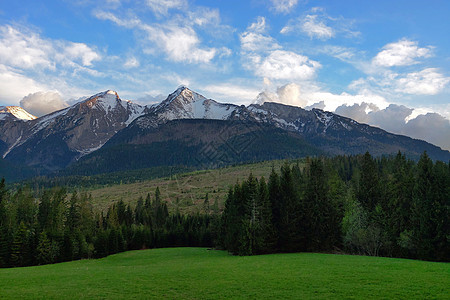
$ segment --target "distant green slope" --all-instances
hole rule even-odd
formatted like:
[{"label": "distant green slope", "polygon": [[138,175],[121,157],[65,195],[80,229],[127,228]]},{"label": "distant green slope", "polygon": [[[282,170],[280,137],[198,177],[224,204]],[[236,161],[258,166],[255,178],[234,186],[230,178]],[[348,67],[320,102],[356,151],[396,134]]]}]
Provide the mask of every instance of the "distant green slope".
[{"label": "distant green slope", "polygon": [[[274,160],[250,164],[246,164],[216,169],[195,171],[190,173],[178,174],[166,177],[126,184],[117,184],[88,190],[92,194],[94,209],[106,210],[111,203],[121,200],[134,206],[140,196],[145,199],[148,192],[153,196],[157,186],[159,187],[163,200],[167,202],[169,211],[175,212],[177,208],[182,212],[195,213],[201,209],[207,193],[211,209],[216,199],[220,209],[222,209],[229,187],[247,178],[251,172],[256,177],[264,176],[267,180],[273,166],[278,171],[285,160]],[[298,162],[301,160],[289,160],[290,165]]]},{"label": "distant green slope", "polygon": [[200,248],[170,248],[128,252],[97,260],[87,260],[43,266],[11,269],[0,269],[0,298],[5,299],[156,299],[228,299],[232,298],[249,299],[418,299],[449,299],[450,291],[450,264],[386,258],[306,253],[242,257],[232,256],[223,251],[217,251]]}]

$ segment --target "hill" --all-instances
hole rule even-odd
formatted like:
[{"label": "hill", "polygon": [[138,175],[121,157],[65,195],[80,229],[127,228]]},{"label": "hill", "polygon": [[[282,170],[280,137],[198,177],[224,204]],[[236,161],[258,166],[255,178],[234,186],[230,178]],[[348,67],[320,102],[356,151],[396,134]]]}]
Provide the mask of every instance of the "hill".
[{"label": "hill", "polygon": [[38,298],[53,299],[91,299],[95,298],[116,299],[146,298],[157,299],[167,298],[174,299],[228,299],[232,298],[253,299],[338,299],[346,298],[367,299],[395,298],[408,299],[447,299],[450,292],[450,264],[387,258],[308,253],[267,255],[244,257],[232,256],[223,251],[213,251],[202,248],[169,248],[127,252],[96,260],[84,260],[58,264],[24,268],[0,269],[0,290],[2,299],[34,299]]},{"label": "hill", "polygon": [[[247,178],[250,173],[257,177],[264,176],[267,180],[273,166],[278,171],[285,160],[275,160],[251,164],[245,164],[234,166],[230,166],[217,169],[203,170],[180,174],[173,174],[166,177],[125,184],[117,184],[89,189],[89,193],[92,194],[94,209],[105,211],[111,203],[122,200],[127,204],[135,205],[139,197],[145,198],[148,192],[153,196],[157,186],[160,189],[162,198],[168,205],[169,211],[173,212],[177,210],[183,213],[195,212],[200,210],[207,193],[211,206],[217,199],[219,208],[222,209],[229,187]],[[290,160],[291,165],[297,163],[297,160]]]}]

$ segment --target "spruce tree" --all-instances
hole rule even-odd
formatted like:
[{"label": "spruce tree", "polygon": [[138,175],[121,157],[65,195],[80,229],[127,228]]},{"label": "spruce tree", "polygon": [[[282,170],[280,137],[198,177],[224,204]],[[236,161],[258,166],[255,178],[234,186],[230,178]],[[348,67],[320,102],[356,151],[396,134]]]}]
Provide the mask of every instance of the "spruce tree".
[{"label": "spruce tree", "polygon": [[413,196],[412,221],[414,250],[415,250],[419,259],[429,259],[432,257],[433,247],[433,242],[435,234],[435,227],[433,215],[433,198],[434,194],[433,189],[433,163],[426,152],[422,154],[417,166],[417,176]]},{"label": "spruce tree", "polygon": [[268,187],[269,191],[269,199],[271,204],[272,212],[272,222],[276,236],[276,246],[275,244],[276,249],[280,249],[280,241],[279,236],[281,225],[281,193],[280,180],[279,176],[273,167],[272,168],[271,173],[269,177]]}]

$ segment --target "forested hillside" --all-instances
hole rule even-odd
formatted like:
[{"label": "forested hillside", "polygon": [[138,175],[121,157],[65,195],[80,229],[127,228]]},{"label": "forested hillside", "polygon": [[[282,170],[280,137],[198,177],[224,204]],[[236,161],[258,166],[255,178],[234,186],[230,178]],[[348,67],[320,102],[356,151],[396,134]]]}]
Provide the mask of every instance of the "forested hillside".
[{"label": "forested hillside", "polygon": [[280,174],[273,170],[266,184],[265,178],[258,180],[251,175],[247,180],[230,189],[221,220],[220,244],[233,254],[246,255],[280,252],[319,251],[327,252],[344,249],[348,252],[366,255],[405,257],[432,260],[448,261],[450,252],[449,228],[450,184],[450,169],[448,164],[439,161],[434,164],[425,152],[417,164],[408,160],[400,153],[394,158],[373,159],[370,153],[357,157],[336,157],[332,159],[318,158],[309,159],[305,168],[282,166]]},{"label": "forested hillside", "polygon": [[58,262],[83,258],[100,257],[127,250],[171,246],[203,246],[223,248],[234,254],[245,255],[280,252],[332,252],[415,258],[427,260],[449,261],[449,234],[450,168],[449,163],[433,162],[425,152],[417,163],[408,160],[400,152],[396,157],[375,159],[368,153],[362,156],[306,159],[306,164],[283,165],[279,172],[274,167],[267,181],[250,174],[244,182],[236,184],[228,193],[223,212],[216,206],[211,207],[207,195],[198,213],[182,215],[178,210],[169,214],[166,202],[162,200],[160,190],[156,188],[154,195],[138,198],[135,207],[120,201],[110,205],[106,212],[94,211],[92,196],[86,193],[68,195],[64,189],[57,188],[35,191],[23,187],[15,191],[7,190],[3,179],[0,186],[0,266],[20,266]]}]

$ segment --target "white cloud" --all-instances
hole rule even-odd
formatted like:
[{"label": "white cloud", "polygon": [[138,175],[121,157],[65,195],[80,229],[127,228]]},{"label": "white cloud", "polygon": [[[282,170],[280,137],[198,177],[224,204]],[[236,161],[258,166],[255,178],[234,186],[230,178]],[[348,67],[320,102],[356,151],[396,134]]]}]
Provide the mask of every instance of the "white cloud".
[{"label": "white cloud", "polygon": [[403,39],[397,42],[388,44],[384,46],[382,51],[380,52],[374,57],[373,62],[376,65],[387,67],[400,66],[405,66],[417,64],[417,58],[426,58],[431,56],[431,52],[432,48],[428,47],[420,48],[417,42],[412,41],[405,39]]},{"label": "white cloud", "polygon": [[360,35],[360,31],[354,31],[353,28],[354,20],[346,19],[340,16],[338,17],[332,17],[327,14],[323,8],[319,7],[314,7],[309,12],[298,18],[289,20],[285,26],[281,29],[280,33],[285,35],[291,33],[296,34],[303,33],[307,35],[312,39],[313,38],[324,40],[330,39],[334,37],[338,34],[340,34],[348,38],[354,38]]},{"label": "white cloud", "polygon": [[4,26],[0,26],[0,63],[6,64],[12,66],[27,69],[38,67],[43,68],[54,68],[54,64],[49,57],[49,53],[53,51],[52,47],[50,43],[41,39],[38,34],[30,31],[21,31],[8,25]]},{"label": "white cloud", "polygon": [[14,67],[27,70],[46,69],[55,70],[58,64],[61,66],[82,69],[87,66],[92,66],[92,62],[102,58],[95,50],[83,43],[76,43],[68,41],[64,41],[46,40],[40,37],[38,33],[24,29],[20,30],[8,25],[0,26],[0,63]]},{"label": "white cloud", "polygon": [[187,6],[187,2],[184,0],[146,0],[147,5],[148,5],[153,12],[157,15],[167,15],[169,10],[172,9],[179,9],[183,8]]},{"label": "white cloud", "polygon": [[209,95],[207,96],[212,98],[221,102],[225,101],[236,104],[247,104],[254,101],[259,92],[257,89],[250,87],[243,86],[231,83],[226,83],[222,84],[214,84],[205,86],[201,88],[201,91],[206,91]]},{"label": "white cloud", "polygon": [[213,48],[200,48],[200,41],[196,33],[192,28],[186,27],[181,27],[174,25],[168,25],[161,27],[155,27],[146,25],[142,27],[148,32],[148,38],[153,42],[160,45],[165,51],[169,59],[177,62],[200,63],[209,63],[214,57],[216,55],[217,49]]},{"label": "white cloud", "polygon": [[294,80],[308,80],[314,77],[317,69],[321,67],[320,63],[312,60],[305,56],[297,54],[293,52],[281,50],[276,50],[264,59],[261,62],[255,69],[255,74],[259,76],[271,79]]},{"label": "white cloud", "polygon": [[372,103],[369,103],[363,102],[360,104],[356,103],[350,106],[351,105],[344,104],[336,108],[335,112],[336,114],[350,118],[360,123],[367,123],[369,122],[369,118],[368,113],[372,111],[378,111],[379,109],[377,106]]},{"label": "white cloud", "polygon": [[20,106],[24,108],[25,110],[38,117],[42,116],[55,111],[65,108],[69,106],[61,97],[59,93],[55,92],[37,92],[24,97],[20,102]]},{"label": "white cloud", "polygon": [[[220,24],[220,14],[218,9],[213,9],[205,7],[200,7],[193,11],[189,11],[188,15],[189,17],[189,21],[197,26],[207,26],[209,25],[216,26]],[[183,13],[182,17],[185,18],[185,16]]]},{"label": "white cloud", "polygon": [[337,58],[342,61],[353,64],[355,63],[353,60],[357,51],[353,50],[355,49],[340,46],[336,46],[328,45],[323,47],[319,50],[319,51],[326,54],[331,56]]},{"label": "white cloud", "polygon": [[[99,19],[112,21],[119,26],[129,28],[137,28],[144,31],[151,46],[147,46],[144,50],[145,53],[152,54],[159,50],[163,50],[169,60],[176,62],[199,63],[209,63],[217,54],[222,53],[227,54],[226,48],[221,51],[215,48],[201,47],[201,42],[195,30],[189,25],[180,25],[175,22],[171,22],[164,24],[156,24],[152,25],[146,24],[135,17],[131,17],[131,20],[119,18],[115,15],[109,12],[98,11],[94,14]],[[212,14],[210,16],[188,13],[191,17],[188,19],[199,25],[203,25],[220,21],[216,11],[212,10],[206,10]],[[180,1],[165,1],[161,2],[162,6],[176,4]],[[150,1],[157,6],[157,1]]]},{"label": "white cloud", "polygon": [[388,106],[388,103],[385,98],[379,95],[369,93],[350,94],[344,92],[340,94],[335,94],[328,92],[322,91],[304,92],[304,98],[308,100],[308,104],[316,103],[319,101],[324,101],[325,105],[324,109],[328,111],[334,111],[340,106],[345,105],[349,105],[360,104],[364,102],[373,104],[380,108],[384,108]]},{"label": "white cloud", "polygon": [[438,72],[437,68],[428,68],[418,72],[410,73],[403,77],[398,78],[395,85],[396,87],[396,91],[403,93],[419,95],[435,95],[444,89],[446,85],[450,82],[450,78],[445,76]]},{"label": "white cloud", "polygon": [[9,68],[1,64],[0,65],[0,99],[6,102],[14,103],[14,106],[18,104],[20,99],[26,94],[48,89],[45,85],[40,84],[33,79],[21,74],[16,71]]},{"label": "white cloud", "polygon": [[282,48],[272,37],[263,35],[258,33],[250,32],[245,32],[240,36],[241,46],[243,51],[258,52],[277,49]]},{"label": "white cloud", "polygon": [[302,31],[306,33],[309,37],[314,38],[316,38],[324,40],[334,37],[335,33],[335,32],[332,28],[328,26],[322,21],[318,20],[318,16],[316,15],[307,15],[303,21],[303,22],[301,26]]},{"label": "white cloud", "polygon": [[262,52],[282,48],[273,38],[269,36],[264,34],[266,30],[266,21],[264,17],[258,17],[256,22],[252,23],[240,36],[241,47],[244,52]]},{"label": "white cloud", "polygon": [[85,44],[83,43],[77,43],[69,42],[65,47],[65,54],[69,59],[74,61],[78,59],[80,59],[83,65],[86,66],[91,66],[93,61],[100,60],[101,56]]},{"label": "white cloud", "polygon": [[271,102],[276,102],[288,105],[296,106],[301,107],[305,107],[307,104],[307,100],[302,97],[301,93],[300,86],[294,83],[290,83],[277,88],[276,93],[274,93],[267,91],[262,92],[258,95],[257,100],[258,103]]},{"label": "white cloud", "polygon": [[425,115],[420,115],[414,119],[410,120],[406,125],[404,130],[404,134],[411,136],[416,138],[425,140],[441,147],[447,150],[450,150],[450,121],[447,119],[436,113],[429,113]]},{"label": "white cloud", "polygon": [[101,20],[108,20],[114,23],[119,26],[127,28],[134,28],[140,25],[141,21],[135,17],[130,17],[122,19],[119,18],[112,13],[103,11],[97,11],[93,13],[95,17]]},{"label": "white cloud", "polygon": [[324,110],[325,108],[325,103],[324,101],[320,101],[320,102],[315,103],[311,105],[305,107],[306,110],[311,110],[315,108],[318,109]]},{"label": "white cloud", "polygon": [[265,17],[259,16],[258,15],[256,22],[251,23],[251,24],[247,29],[247,31],[249,31],[257,33],[264,33],[266,30],[266,21]]},{"label": "white cloud", "polygon": [[298,1],[299,0],[270,0],[272,4],[273,9],[277,12],[282,13],[288,13],[297,5]]},{"label": "white cloud", "polygon": [[137,58],[133,56],[133,57],[128,58],[124,64],[124,67],[127,68],[134,68],[139,67],[140,63],[138,59]]},{"label": "white cloud", "polygon": [[415,138],[424,140],[439,146],[450,151],[450,121],[439,114],[433,113],[426,113],[427,110],[413,109],[400,105],[392,104],[384,109],[380,110],[373,104],[364,102],[360,104],[354,104],[353,106],[343,105],[337,108],[335,113],[354,119],[359,122],[369,124],[383,129],[389,132],[405,135]]}]

